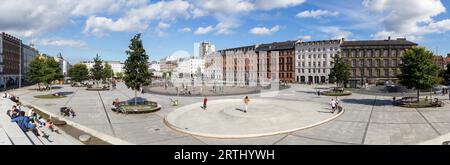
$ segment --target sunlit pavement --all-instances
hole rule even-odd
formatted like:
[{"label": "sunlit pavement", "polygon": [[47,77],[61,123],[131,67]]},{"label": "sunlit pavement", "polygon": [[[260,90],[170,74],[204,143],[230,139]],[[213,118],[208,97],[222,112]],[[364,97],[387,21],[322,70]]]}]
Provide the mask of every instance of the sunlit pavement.
[{"label": "sunlit pavement", "polygon": [[[21,99],[55,113],[59,113],[59,108],[63,106],[73,107],[78,114],[76,118],[70,120],[96,130],[136,144],[255,144],[376,144],[415,144],[432,139],[450,132],[450,112],[448,96],[438,96],[441,100],[445,99],[447,106],[438,108],[410,109],[392,106],[391,97],[355,94],[340,98],[346,111],[342,116],[318,126],[298,131],[269,136],[250,138],[231,139],[211,138],[201,137],[175,131],[167,126],[163,120],[166,115],[178,108],[192,104],[197,104],[203,102],[203,97],[178,97],[150,94],[149,93],[137,95],[162,104],[162,110],[151,114],[124,115],[112,112],[109,107],[114,99],[127,100],[134,97],[134,92],[128,89],[122,84],[118,84],[118,89],[111,91],[88,91],[83,88],[72,87],[65,85],[58,89],[54,89],[53,92],[67,92],[68,97],[61,99],[37,99],[32,97],[42,92],[27,89],[35,86],[19,89],[14,91]],[[320,103],[327,104],[333,97],[317,96],[315,86],[301,85],[294,85],[290,88],[280,91],[272,97],[267,95],[255,94],[247,95],[252,99],[265,99]],[[242,99],[245,95],[236,96],[208,97],[209,101],[225,99]],[[170,98],[180,100],[180,106],[172,106]],[[311,109],[312,112],[318,109]]]}]

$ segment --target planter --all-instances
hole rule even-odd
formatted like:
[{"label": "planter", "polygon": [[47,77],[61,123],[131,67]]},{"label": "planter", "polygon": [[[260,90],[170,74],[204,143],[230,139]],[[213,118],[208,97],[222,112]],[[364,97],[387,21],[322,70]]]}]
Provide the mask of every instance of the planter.
[{"label": "planter", "polygon": [[133,114],[150,113],[155,112],[161,109],[161,105],[160,105],[155,102],[150,101],[138,102],[138,104],[136,105],[131,101],[127,102],[120,102],[119,111],[126,114]]},{"label": "planter", "polygon": [[35,98],[44,99],[54,99],[65,98],[66,96],[58,94],[47,94],[45,95],[38,95],[34,96]]},{"label": "planter", "polygon": [[348,91],[339,92],[329,91],[324,91],[326,92],[321,92],[322,95],[329,96],[348,96],[352,94],[352,92]]}]

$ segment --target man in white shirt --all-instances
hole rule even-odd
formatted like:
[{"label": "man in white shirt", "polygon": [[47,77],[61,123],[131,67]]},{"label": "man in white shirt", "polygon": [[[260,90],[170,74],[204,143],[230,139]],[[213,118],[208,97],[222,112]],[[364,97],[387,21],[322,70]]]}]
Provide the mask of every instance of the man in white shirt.
[{"label": "man in white shirt", "polygon": [[336,102],[333,98],[330,103],[332,109],[331,113],[334,113],[336,109]]}]

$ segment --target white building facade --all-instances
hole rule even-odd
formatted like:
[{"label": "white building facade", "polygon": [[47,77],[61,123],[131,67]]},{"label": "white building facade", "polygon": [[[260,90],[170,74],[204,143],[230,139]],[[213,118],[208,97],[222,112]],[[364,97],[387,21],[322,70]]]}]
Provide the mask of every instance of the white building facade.
[{"label": "white building facade", "polygon": [[308,83],[312,84],[323,83],[328,83],[328,79],[332,65],[333,60],[334,56],[338,56],[340,53],[340,44],[344,41],[340,40],[324,40],[322,41],[309,41],[307,42],[301,41],[296,44],[296,59],[296,79],[298,83]]},{"label": "white building facade", "polygon": [[[111,64],[111,68],[113,71],[114,75],[116,75],[118,73],[124,73],[124,63],[123,63],[119,61],[103,61],[102,65],[105,65],[107,62],[110,66]],[[94,61],[83,61],[79,63],[84,64],[87,66],[87,67],[89,71],[92,67],[93,69],[94,63],[95,65]]]},{"label": "white building facade", "polygon": [[180,78],[188,78],[192,76],[202,76],[204,72],[204,59],[192,58],[183,58],[185,59],[180,59],[178,63],[177,68],[176,70]]},{"label": "white building facade", "polygon": [[211,54],[209,53],[214,53],[215,51],[215,45],[211,44],[213,43],[207,42],[202,42],[201,44],[200,42],[199,49],[199,53],[198,57],[201,59],[204,59],[206,55]]}]

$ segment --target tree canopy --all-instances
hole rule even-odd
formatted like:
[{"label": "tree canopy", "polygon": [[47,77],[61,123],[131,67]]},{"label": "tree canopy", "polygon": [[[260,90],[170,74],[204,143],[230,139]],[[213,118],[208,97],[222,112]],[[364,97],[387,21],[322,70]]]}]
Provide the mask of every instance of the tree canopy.
[{"label": "tree canopy", "polygon": [[101,80],[105,77],[102,76],[104,76],[103,69],[104,68],[102,62],[103,64],[103,62],[98,54],[97,54],[95,58],[94,59],[94,64],[92,68],[90,70],[91,76],[93,79],[99,81],[97,80]]},{"label": "tree canopy", "polygon": [[[137,90],[141,90],[141,87],[146,86],[151,84],[151,76],[149,70],[148,72],[148,67],[147,63],[149,59],[148,54],[147,56],[146,51],[143,46],[142,41],[140,38],[141,34],[137,34],[131,39],[131,43],[129,46],[129,50],[126,51],[127,56],[128,56],[125,62],[124,70],[124,80],[127,87],[135,91],[135,98],[137,97]],[[137,100],[135,99],[135,104],[137,104]]]},{"label": "tree canopy", "polygon": [[88,75],[89,73],[87,66],[84,64],[76,64],[70,69],[69,70],[69,75],[72,79],[73,81],[80,82],[84,81],[89,79]]},{"label": "tree canopy", "polygon": [[336,83],[338,88],[339,87],[342,86],[348,82],[350,77],[350,65],[340,57],[338,56],[334,56],[333,58],[334,62],[333,63],[333,67],[329,75],[329,82],[332,83]]},{"label": "tree canopy", "polygon": [[105,62],[103,70],[103,77],[104,79],[111,78],[114,76],[113,69],[112,71],[112,67],[109,63],[108,65],[108,62]]},{"label": "tree canopy", "polygon": [[431,51],[427,50],[423,47],[413,47],[413,48],[406,50],[402,58],[402,64],[399,65],[401,73],[398,77],[400,81],[400,83],[410,89],[414,88],[417,89],[417,99],[419,99],[420,94],[420,90],[429,89],[433,87],[438,84],[438,75],[439,67],[434,63],[433,58],[434,54]]},{"label": "tree canopy", "polygon": [[42,58],[36,57],[30,62],[29,67],[27,71],[27,81],[33,83],[42,83],[51,84],[52,81],[62,79],[63,77],[61,70],[59,67],[59,63],[57,62],[52,58]]}]

